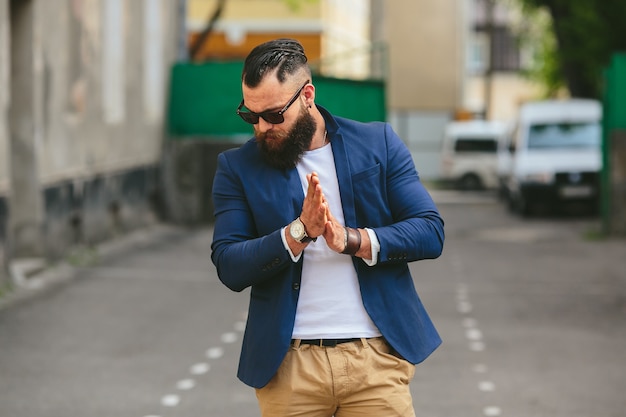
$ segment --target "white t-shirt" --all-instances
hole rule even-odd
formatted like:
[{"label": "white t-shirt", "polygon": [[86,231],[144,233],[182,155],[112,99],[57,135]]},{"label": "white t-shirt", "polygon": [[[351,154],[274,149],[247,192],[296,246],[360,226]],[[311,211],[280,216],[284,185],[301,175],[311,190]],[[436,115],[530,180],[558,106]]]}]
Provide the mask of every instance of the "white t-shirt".
[{"label": "white t-shirt", "polygon": [[[351,256],[335,252],[328,247],[321,235],[315,242],[310,242],[303,252],[303,267],[299,298],[292,338],[298,339],[376,337],[382,335],[364,308],[357,276]],[[324,194],[334,216],[341,224],[345,224],[331,145],[328,144],[320,148],[306,152],[297,168],[305,194],[308,187],[306,175],[314,171],[318,173]],[[374,231],[368,230],[369,237],[374,239],[375,247],[379,246]],[[295,262],[300,258],[291,255]],[[375,257],[369,264],[376,264]],[[377,255],[378,250],[373,250],[373,254]],[[289,249],[284,239],[285,246]]]}]

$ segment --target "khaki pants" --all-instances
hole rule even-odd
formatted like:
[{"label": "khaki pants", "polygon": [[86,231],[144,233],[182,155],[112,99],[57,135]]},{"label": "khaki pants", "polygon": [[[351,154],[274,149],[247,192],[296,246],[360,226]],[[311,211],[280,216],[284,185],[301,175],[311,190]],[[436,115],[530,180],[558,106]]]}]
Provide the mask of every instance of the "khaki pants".
[{"label": "khaki pants", "polygon": [[263,417],[332,417],[415,417],[408,383],[414,376],[415,366],[393,354],[390,347],[383,338],[374,338],[348,343],[340,344],[335,347],[323,347],[311,345],[301,345],[297,340],[288,352],[277,373],[265,387],[255,390]]}]

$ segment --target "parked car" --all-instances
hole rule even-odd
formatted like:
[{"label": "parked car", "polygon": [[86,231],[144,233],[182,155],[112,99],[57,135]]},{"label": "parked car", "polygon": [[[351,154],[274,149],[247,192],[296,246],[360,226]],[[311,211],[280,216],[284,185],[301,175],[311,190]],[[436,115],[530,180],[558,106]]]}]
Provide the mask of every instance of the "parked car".
[{"label": "parked car", "polygon": [[441,170],[441,179],[446,182],[451,182],[458,188],[464,190],[495,189],[498,185],[498,151],[504,145],[507,132],[507,124],[499,121],[471,120],[467,121],[457,121],[451,122],[446,126],[442,143]]},{"label": "parked car", "polygon": [[531,101],[521,106],[511,137],[509,169],[500,173],[501,181],[505,188],[504,193],[511,209],[524,215],[530,214],[538,205],[550,208],[569,202],[584,202],[595,208],[599,203],[600,191],[600,174],[602,166],[601,149],[601,125],[602,109],[599,101],[583,99]]}]

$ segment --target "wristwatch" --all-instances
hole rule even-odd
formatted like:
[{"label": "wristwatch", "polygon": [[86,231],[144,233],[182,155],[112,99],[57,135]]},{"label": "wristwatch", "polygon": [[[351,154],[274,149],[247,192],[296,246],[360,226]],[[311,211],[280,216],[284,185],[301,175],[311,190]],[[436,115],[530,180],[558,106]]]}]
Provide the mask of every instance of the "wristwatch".
[{"label": "wristwatch", "polygon": [[312,238],[307,235],[305,226],[298,216],[290,225],[289,228],[289,232],[292,238],[297,241],[301,243],[307,243],[312,241],[316,241],[316,238]]}]

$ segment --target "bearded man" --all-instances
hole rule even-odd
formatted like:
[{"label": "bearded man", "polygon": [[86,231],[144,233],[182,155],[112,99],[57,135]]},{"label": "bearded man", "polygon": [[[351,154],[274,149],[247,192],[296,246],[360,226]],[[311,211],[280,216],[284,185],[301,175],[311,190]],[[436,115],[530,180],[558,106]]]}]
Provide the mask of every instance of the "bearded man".
[{"label": "bearded man", "polygon": [[317,416],[322,417],[415,416],[409,386],[416,367],[442,342],[415,289],[408,262],[437,258],[443,250],[444,234],[443,221],[430,196],[421,183],[408,149],[389,124],[381,122],[361,123],[332,115],[315,102],[315,89],[302,45],[294,39],[277,39],[255,47],[245,60],[242,75],[242,100],[236,113],[254,128],[254,137],[240,148],[220,153],[213,188],[215,226],[211,256],[221,282],[236,292],[250,287],[250,304],[237,377],[255,389],[262,416]]}]

